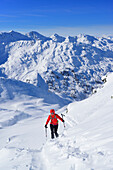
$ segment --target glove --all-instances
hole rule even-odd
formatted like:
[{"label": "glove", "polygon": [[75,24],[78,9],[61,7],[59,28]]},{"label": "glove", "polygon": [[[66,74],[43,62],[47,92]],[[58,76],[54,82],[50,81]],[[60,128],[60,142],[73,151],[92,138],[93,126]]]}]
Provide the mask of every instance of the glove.
[{"label": "glove", "polygon": [[62,120],[63,123],[66,121]]},{"label": "glove", "polygon": [[45,128],[47,128],[47,125],[45,125]]}]

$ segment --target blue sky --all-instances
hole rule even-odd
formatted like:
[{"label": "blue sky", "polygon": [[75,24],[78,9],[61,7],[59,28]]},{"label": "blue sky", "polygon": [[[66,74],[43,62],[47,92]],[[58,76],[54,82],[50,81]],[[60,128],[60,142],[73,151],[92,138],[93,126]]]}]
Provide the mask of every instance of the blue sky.
[{"label": "blue sky", "polygon": [[54,33],[58,33],[61,35],[76,35],[80,33],[92,34],[96,34],[97,35],[102,34],[113,35],[113,0],[5,0],[1,0],[0,3],[0,31],[8,31],[13,30],[21,32],[28,32],[32,30],[38,31],[43,34],[47,35],[51,35]]}]

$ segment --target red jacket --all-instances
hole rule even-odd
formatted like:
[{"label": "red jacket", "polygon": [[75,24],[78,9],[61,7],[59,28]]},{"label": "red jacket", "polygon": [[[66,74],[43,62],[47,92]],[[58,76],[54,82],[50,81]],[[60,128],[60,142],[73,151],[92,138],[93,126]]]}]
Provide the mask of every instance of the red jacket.
[{"label": "red jacket", "polygon": [[46,122],[46,126],[48,124],[50,120],[51,120],[50,124],[57,125],[58,124],[58,120],[57,119],[61,120],[63,123],[63,120],[59,115],[55,114],[51,114],[50,116],[49,114],[47,121]]}]

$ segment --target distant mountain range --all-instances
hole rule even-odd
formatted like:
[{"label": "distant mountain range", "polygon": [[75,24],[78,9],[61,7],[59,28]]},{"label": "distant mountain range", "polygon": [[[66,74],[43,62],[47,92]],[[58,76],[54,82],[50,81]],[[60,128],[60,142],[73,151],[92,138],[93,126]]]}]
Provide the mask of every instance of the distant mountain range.
[{"label": "distant mountain range", "polygon": [[87,35],[82,34],[77,36],[71,37],[72,36],[65,37],[55,34],[49,37],[44,36],[35,31],[25,34],[26,35],[13,31],[8,32],[4,32],[0,33],[0,77],[17,80],[32,84],[35,86],[44,86],[39,83],[39,77],[44,80],[42,81],[47,87],[49,92],[53,92],[57,95],[66,99],[73,100],[81,100],[86,98],[90,95],[95,92],[97,87],[102,87],[103,82],[102,78],[108,73],[113,71],[113,37],[108,36],[104,37],[98,37]]}]

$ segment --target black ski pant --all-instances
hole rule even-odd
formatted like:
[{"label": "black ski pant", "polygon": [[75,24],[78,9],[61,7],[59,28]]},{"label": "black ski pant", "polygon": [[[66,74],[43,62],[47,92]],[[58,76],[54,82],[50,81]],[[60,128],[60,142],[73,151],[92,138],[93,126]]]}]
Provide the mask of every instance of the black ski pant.
[{"label": "black ski pant", "polygon": [[57,132],[58,128],[58,124],[56,125],[50,124],[51,133],[51,137],[53,140],[54,136],[54,133],[57,138],[59,136]]}]

